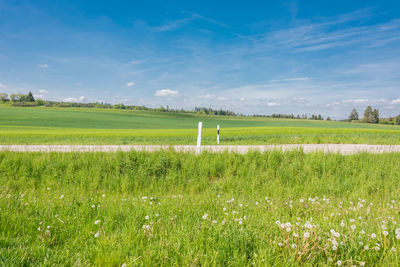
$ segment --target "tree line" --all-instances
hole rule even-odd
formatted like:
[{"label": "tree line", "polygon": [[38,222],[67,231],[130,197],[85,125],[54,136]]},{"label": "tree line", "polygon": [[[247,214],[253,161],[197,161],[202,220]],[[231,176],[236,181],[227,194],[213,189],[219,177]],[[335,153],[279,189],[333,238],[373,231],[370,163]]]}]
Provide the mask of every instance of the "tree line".
[{"label": "tree line", "polygon": [[[310,117],[306,114],[298,115],[294,115],[293,113],[291,114],[276,114],[268,115],[256,114],[251,116],[254,117],[259,117],[278,118],[293,119],[314,120],[324,120],[324,117],[320,114],[312,114]],[[332,120],[331,119],[329,116],[325,119],[328,121]]]},{"label": "tree line", "polygon": [[358,112],[354,107],[350,114],[348,118],[348,121],[353,122],[351,121],[358,122],[369,123],[373,123],[377,124],[378,123],[385,124],[400,125],[400,115],[396,116],[397,117],[380,118],[379,114],[379,110],[375,108],[373,110],[371,106],[368,106],[365,110],[362,119],[359,118],[359,116]]},{"label": "tree line", "polygon": [[210,115],[232,116],[236,116],[243,115],[227,110],[221,110],[223,109],[216,110],[211,108],[199,107],[195,107],[194,111],[190,111],[182,109],[172,109],[167,105],[166,107],[162,106],[155,108],[150,108],[143,105],[142,106],[136,105],[125,105],[121,103],[117,104],[109,104],[100,102],[88,103],[69,102],[51,101],[39,99],[35,99],[31,91],[27,94],[12,94],[9,96],[5,93],[0,93],[0,102],[6,103],[7,102],[14,106],[32,107],[33,106],[58,107],[71,107],[94,108],[123,109],[132,110],[143,110],[163,112],[169,112],[192,113]]}]

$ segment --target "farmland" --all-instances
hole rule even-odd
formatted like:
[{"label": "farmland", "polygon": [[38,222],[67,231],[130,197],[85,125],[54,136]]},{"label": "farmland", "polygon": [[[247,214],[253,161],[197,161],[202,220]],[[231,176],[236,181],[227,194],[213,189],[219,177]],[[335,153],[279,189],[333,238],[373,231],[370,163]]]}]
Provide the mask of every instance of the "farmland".
[{"label": "farmland", "polygon": [[335,154],[304,154],[300,152],[274,152],[240,155],[232,153],[216,154],[203,153],[199,156],[191,154],[163,151],[151,153],[137,152],[121,153],[26,153],[0,152],[0,261],[6,265],[97,265],[120,266],[125,263],[129,266],[170,265],[228,265],[233,266],[256,265],[270,266],[315,265],[396,265],[400,260],[400,199],[399,192],[400,154],[395,154],[342,156]]},{"label": "farmland", "polygon": [[221,125],[221,144],[244,144],[248,145],[267,144],[326,143],[382,144],[400,144],[400,127],[396,126],[364,124],[360,123],[335,122],[244,117],[209,116],[184,113],[167,113],[148,111],[136,111],[70,108],[22,108],[0,105],[0,144],[194,144],[196,140],[198,122],[202,121],[204,126],[203,135],[203,144],[215,144],[216,125]]},{"label": "farmland", "polygon": [[[322,266],[343,265],[347,266],[396,265],[400,260],[400,197],[399,193],[400,153],[373,154],[361,153],[353,155],[273,151],[242,154],[224,152],[195,154],[165,150],[154,152],[78,153],[40,153],[0,152],[0,261],[2,265],[147,266],[183,265],[202,266],[283,266],[315,265]],[[242,117],[203,116],[194,114],[94,109],[38,108],[16,108],[0,105],[0,144],[160,144],[164,145],[195,144],[198,120],[204,122],[203,144],[215,144],[216,124],[221,125],[221,144],[286,144],[311,143],[400,144],[400,127],[355,123]]]}]

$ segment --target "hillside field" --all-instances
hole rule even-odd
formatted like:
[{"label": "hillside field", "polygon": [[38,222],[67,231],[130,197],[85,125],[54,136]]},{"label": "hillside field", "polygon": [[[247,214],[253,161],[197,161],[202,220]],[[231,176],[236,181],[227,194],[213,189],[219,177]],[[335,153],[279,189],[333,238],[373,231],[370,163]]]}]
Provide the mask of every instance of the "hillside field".
[{"label": "hillside field", "polygon": [[199,121],[203,121],[203,144],[216,144],[216,125],[221,125],[221,144],[270,144],[313,143],[396,144],[400,144],[400,127],[389,125],[379,125],[355,123],[284,119],[241,117],[209,116],[184,113],[165,113],[149,111],[138,111],[76,108],[35,108],[11,107],[7,105],[0,105],[0,144],[173,144],[195,144],[197,135],[197,125]]}]

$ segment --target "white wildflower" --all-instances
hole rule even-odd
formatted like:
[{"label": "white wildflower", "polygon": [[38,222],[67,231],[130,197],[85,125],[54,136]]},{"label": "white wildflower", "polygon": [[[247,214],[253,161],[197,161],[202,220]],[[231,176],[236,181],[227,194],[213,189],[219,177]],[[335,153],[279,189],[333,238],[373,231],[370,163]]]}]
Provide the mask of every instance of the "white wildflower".
[{"label": "white wildflower", "polygon": [[97,220],[93,223],[96,225],[100,223],[100,220]]},{"label": "white wildflower", "polygon": [[98,232],[94,234],[94,237],[97,238],[99,237],[100,233]]},{"label": "white wildflower", "polygon": [[205,220],[208,218],[208,214],[206,213],[201,217]]}]

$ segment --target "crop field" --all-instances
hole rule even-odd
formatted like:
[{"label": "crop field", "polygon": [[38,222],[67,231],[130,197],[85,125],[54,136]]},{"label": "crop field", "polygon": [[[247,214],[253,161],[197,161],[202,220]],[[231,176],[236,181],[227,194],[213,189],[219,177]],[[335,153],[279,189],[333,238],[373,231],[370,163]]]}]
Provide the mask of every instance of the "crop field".
[{"label": "crop field", "polygon": [[30,265],[58,265],[157,266],[161,265],[224,266],[292,266],[296,265],[393,266],[400,262],[400,154],[358,154],[350,156],[331,154],[292,152],[284,153],[278,152],[239,154],[215,154],[203,153],[199,155],[162,151],[151,153],[137,152],[121,153],[28,153],[0,152],[0,263],[7,266]]},{"label": "crop field", "polygon": [[386,144],[400,144],[400,127],[389,125],[377,125],[358,123],[336,122],[302,120],[241,117],[210,116],[180,113],[166,113],[150,111],[140,111],[70,108],[25,108],[0,105],[0,144],[173,144],[196,144],[197,126],[198,121],[203,121],[203,137],[202,144],[216,144],[216,125],[221,125],[221,144],[241,144],[245,145],[272,144],[320,143]]}]

